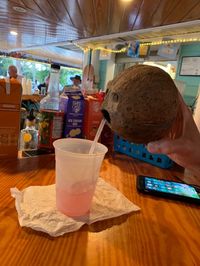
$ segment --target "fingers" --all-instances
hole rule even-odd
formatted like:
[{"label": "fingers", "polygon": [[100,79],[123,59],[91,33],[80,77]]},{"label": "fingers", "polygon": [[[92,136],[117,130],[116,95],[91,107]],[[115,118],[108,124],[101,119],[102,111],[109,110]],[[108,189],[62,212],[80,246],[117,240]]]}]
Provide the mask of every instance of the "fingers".
[{"label": "fingers", "polygon": [[178,96],[181,109],[184,116],[187,115],[192,116],[192,112],[191,111],[188,107],[184,101],[182,95],[181,97],[180,92]]},{"label": "fingers", "polygon": [[168,133],[170,139],[175,139],[181,137],[181,136],[183,132],[183,114],[180,106],[179,106],[176,118],[172,125],[171,129],[169,133],[169,135]]},{"label": "fingers", "polygon": [[176,152],[177,148],[177,141],[169,140],[159,140],[161,141],[157,141],[148,143],[147,148],[147,149],[150,153],[167,154],[171,154]]},{"label": "fingers", "polygon": [[[198,132],[198,129],[195,122],[193,117],[192,112],[185,103],[181,95],[179,95],[180,106],[182,111],[183,121],[182,136],[188,136],[188,134],[190,139],[191,137],[191,133],[192,131],[195,135],[195,132]],[[179,115],[179,119],[181,120],[181,118]],[[177,136],[179,137],[182,135]],[[179,129],[180,131],[180,128]]]}]

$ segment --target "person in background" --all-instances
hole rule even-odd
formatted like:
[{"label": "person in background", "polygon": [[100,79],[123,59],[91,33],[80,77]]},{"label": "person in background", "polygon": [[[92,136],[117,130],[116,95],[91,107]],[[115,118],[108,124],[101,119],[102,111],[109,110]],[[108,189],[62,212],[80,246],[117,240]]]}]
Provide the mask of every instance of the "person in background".
[{"label": "person in background", "polygon": [[[40,94],[45,95],[47,94],[49,82],[50,80],[50,74],[44,79],[44,83],[39,84],[37,87],[39,89],[40,93]],[[61,93],[63,90],[63,88],[61,84],[59,84],[59,92]]]},{"label": "person in background", "polygon": [[73,83],[72,85],[68,85],[64,86],[64,87],[61,94],[64,95],[65,95],[65,92],[70,89],[73,88],[71,89],[81,90],[81,77],[78,75],[73,76],[75,77],[70,77],[70,79]]},{"label": "person in background", "polygon": [[8,68],[8,70],[9,78],[12,79],[12,78],[17,79],[21,84],[22,82],[22,80],[23,76],[19,75],[18,76],[18,71],[16,66],[12,65],[11,64]]},{"label": "person in background", "polygon": [[80,87],[81,83],[81,77],[78,75],[73,76],[75,77],[70,77],[70,79],[73,83],[73,86],[78,87]]},{"label": "person in background", "polygon": [[200,134],[194,120],[191,112],[188,108],[184,102],[182,97],[179,94],[180,107],[180,111],[172,129],[172,131],[169,137],[156,141],[148,143],[147,148],[149,152],[154,153],[159,153],[167,155],[170,158],[181,166],[190,170],[196,177],[200,178]]},{"label": "person in background", "polygon": [[[44,83],[39,84],[37,88],[39,89],[40,93],[45,95],[47,93],[50,77],[50,73],[49,75],[45,77],[44,82]],[[45,91],[43,92],[42,93],[42,89],[43,87]]]}]

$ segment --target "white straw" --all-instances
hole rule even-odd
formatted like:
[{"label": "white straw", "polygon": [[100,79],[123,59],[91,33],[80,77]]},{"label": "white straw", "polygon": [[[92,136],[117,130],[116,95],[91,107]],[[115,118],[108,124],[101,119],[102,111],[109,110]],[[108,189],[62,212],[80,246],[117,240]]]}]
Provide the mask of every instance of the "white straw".
[{"label": "white straw", "polygon": [[96,148],[96,143],[97,143],[102,131],[106,121],[105,118],[103,118],[98,129],[93,142],[89,151],[89,154],[93,154],[94,152],[95,146]]}]

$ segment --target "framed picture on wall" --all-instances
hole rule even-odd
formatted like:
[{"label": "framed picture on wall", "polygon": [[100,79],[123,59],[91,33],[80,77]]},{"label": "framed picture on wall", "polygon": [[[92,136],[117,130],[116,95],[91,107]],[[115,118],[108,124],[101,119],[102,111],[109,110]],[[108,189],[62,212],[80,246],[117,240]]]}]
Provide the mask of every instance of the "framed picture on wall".
[{"label": "framed picture on wall", "polygon": [[179,75],[182,76],[200,76],[200,56],[183,56],[181,62],[180,71]]}]

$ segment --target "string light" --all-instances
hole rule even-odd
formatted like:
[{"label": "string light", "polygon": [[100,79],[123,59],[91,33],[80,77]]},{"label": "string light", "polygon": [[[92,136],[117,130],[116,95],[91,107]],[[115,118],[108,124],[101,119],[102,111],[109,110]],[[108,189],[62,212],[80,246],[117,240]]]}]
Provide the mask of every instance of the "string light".
[{"label": "string light", "polygon": [[[200,41],[200,38],[189,38],[187,39],[183,38],[185,39],[180,39],[166,40],[160,41],[148,42],[140,43],[140,46],[150,46],[159,45],[168,44],[181,43],[192,42],[196,42]],[[78,44],[79,43],[74,43],[74,45],[78,47],[80,49],[85,52],[88,52],[90,50],[98,50],[110,53],[125,53],[127,51],[128,47],[128,46],[125,47],[120,49],[120,50],[111,49],[103,47],[98,46],[98,47],[93,46],[89,46],[83,47]]]},{"label": "string light", "polygon": [[121,48],[120,50],[110,49],[102,47],[97,47],[95,48],[94,49],[94,50],[98,50],[103,51],[110,53],[123,53],[127,51],[127,47]]},{"label": "string light", "polygon": [[74,45],[83,51],[86,52],[90,50],[97,50],[104,51],[110,53],[123,53],[127,51],[127,47],[125,47],[119,50],[111,49],[103,47],[98,47],[100,46],[96,47],[88,47],[90,46],[86,47],[83,47],[76,43],[74,43]]},{"label": "string light", "polygon": [[140,46],[148,46],[159,45],[166,44],[181,43],[192,42],[196,42],[200,41],[200,38],[189,38],[187,39],[176,39],[172,40],[158,41],[152,42],[140,43]]},{"label": "string light", "polygon": [[73,43],[73,44],[84,52],[88,52],[91,48],[87,47],[83,47],[81,46],[77,43]]}]

